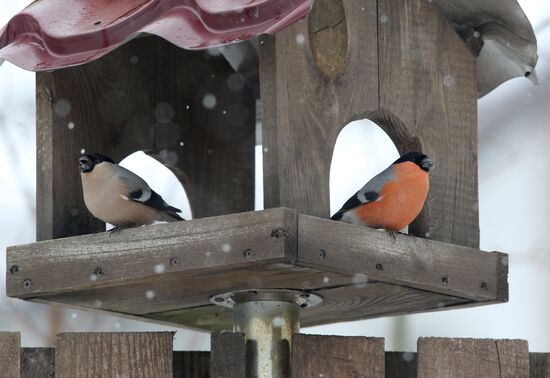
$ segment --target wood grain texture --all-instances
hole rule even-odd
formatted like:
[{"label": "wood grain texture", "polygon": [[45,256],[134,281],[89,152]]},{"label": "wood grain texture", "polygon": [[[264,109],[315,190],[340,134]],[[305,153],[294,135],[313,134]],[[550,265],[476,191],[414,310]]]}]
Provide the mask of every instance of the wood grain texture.
[{"label": "wood grain texture", "polygon": [[55,348],[21,348],[21,359],[20,374],[21,378],[55,378]]},{"label": "wood grain texture", "polygon": [[[378,18],[380,109],[392,115],[407,127],[409,131],[421,141],[423,151],[435,160],[437,165],[430,177],[430,191],[427,203],[422,215],[408,230],[415,235],[423,236],[428,232],[431,239],[478,248],[479,242],[477,163],[477,103],[475,58],[467,49],[462,41],[445,19],[429,2],[422,0],[378,0]],[[389,128],[383,121],[378,123],[393,138],[391,119]]]},{"label": "wood grain texture", "polygon": [[240,378],[245,377],[246,359],[245,341],[244,334],[240,333],[226,332],[214,332],[211,336],[211,365],[210,369],[212,378]]},{"label": "wood grain texture", "polygon": [[527,342],[523,340],[462,339],[440,338],[419,338],[418,343],[418,378],[450,376],[458,378],[475,377],[484,377],[488,378],[497,377],[529,377],[529,358]]},{"label": "wood grain texture", "polygon": [[544,378],[550,376],[550,353],[529,353],[529,363],[530,369],[529,378]]},{"label": "wood grain texture", "polygon": [[296,334],[293,340],[291,363],[291,377],[301,378],[310,377],[352,377],[381,378],[385,377],[384,368],[384,338],[325,336]]},{"label": "wood grain texture", "polygon": [[[329,176],[333,148],[340,130],[351,120],[364,117],[378,108],[378,76],[376,9],[376,2],[368,0],[336,1],[315,1],[311,17],[290,26],[272,37],[262,37],[260,44],[260,68],[264,178],[264,208],[283,206],[292,207],[303,213],[323,217],[329,217]],[[339,59],[334,60],[328,55],[338,52]],[[296,37],[303,36],[304,42],[299,44]],[[333,8],[341,9],[332,15]],[[342,42],[347,37],[347,43]]]},{"label": "wood grain texture", "polygon": [[255,96],[247,86],[233,84],[239,77],[223,56],[213,56],[203,51],[185,51],[160,38],[156,38],[155,85],[155,157],[173,170],[185,187],[191,206],[194,219],[199,218],[254,210],[255,134]]},{"label": "wood grain texture", "polygon": [[[157,37],[134,39],[96,61],[81,66],[37,74],[37,175],[38,239],[43,240],[102,231],[105,224],[93,218],[84,205],[77,161],[81,150],[103,153],[117,162],[135,151],[144,150],[171,168],[185,186],[195,218],[252,210],[254,205],[254,136],[255,130],[254,95],[245,87],[234,90],[227,86],[228,79],[235,73],[223,57],[213,57],[203,52],[182,50]],[[203,105],[204,96],[215,93],[216,105],[212,110]]]},{"label": "wood grain texture", "polygon": [[55,358],[56,378],[91,377],[132,377],[173,378],[173,355],[172,351],[173,333],[169,332],[140,332],[138,333],[63,333],[58,335],[56,341],[56,354]]},{"label": "wood grain texture", "polygon": [[[296,213],[282,208],[263,211],[207,218],[185,222],[177,222],[125,230],[113,235],[105,233],[48,241],[8,248],[7,267],[18,265],[18,271],[8,277],[7,289],[8,295],[25,297],[72,292],[76,290],[83,290],[114,286],[118,284],[154,281],[159,274],[155,272],[155,266],[163,264],[165,275],[188,272],[217,267],[226,269],[233,264],[248,265],[267,260],[282,262],[296,256]],[[28,279],[33,284],[28,287],[24,286]],[[51,272],[64,272],[54,276]]]},{"label": "wood grain texture", "polygon": [[351,272],[364,274],[370,279],[413,287],[475,300],[496,300],[498,289],[497,271],[501,265],[500,258],[504,255],[497,253],[488,253],[465,247],[397,234],[395,238],[388,233],[364,227],[327,220],[300,214],[298,222],[299,234],[299,262],[307,266]]},{"label": "wood grain texture", "polygon": [[193,352],[187,352],[177,351],[173,353],[174,373],[174,378],[210,378],[210,353],[201,351]]},{"label": "wood grain texture", "polygon": [[506,254],[488,253],[473,249],[399,234],[394,238],[387,233],[363,227],[302,215],[291,209],[281,208],[125,230],[111,236],[105,233],[54,240],[7,248],[7,295],[45,303],[59,303],[89,310],[113,312],[127,316],[138,316],[160,322],[210,330],[221,330],[231,327],[230,311],[211,304],[209,299],[212,295],[233,290],[268,288],[291,288],[316,292],[324,298],[322,305],[303,310],[302,325],[314,325],[400,314],[442,310],[501,302],[507,293]]},{"label": "wood grain texture", "polygon": [[2,377],[11,378],[19,378],[20,374],[20,354],[21,340],[19,332],[0,332],[0,370]]},{"label": "wood grain texture", "polygon": [[418,360],[417,353],[407,352],[385,352],[385,378],[417,378],[417,366]]}]

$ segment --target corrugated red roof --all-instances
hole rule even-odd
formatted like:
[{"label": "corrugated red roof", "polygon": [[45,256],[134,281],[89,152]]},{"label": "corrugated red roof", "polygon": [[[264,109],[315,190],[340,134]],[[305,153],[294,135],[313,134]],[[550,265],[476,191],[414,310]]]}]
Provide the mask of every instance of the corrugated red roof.
[{"label": "corrugated red roof", "polygon": [[124,1],[102,0],[37,0],[11,19],[0,32],[0,59],[7,60],[25,69],[35,71],[47,70],[81,64],[96,59],[142,33],[155,34],[184,49],[199,49],[223,45],[244,40],[263,33],[272,34],[306,16],[314,0],[128,0]]}]

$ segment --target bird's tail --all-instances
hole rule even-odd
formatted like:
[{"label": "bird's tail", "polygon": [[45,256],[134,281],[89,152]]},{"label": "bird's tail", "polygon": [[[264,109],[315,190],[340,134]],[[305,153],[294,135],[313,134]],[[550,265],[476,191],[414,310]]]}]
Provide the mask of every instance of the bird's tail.
[{"label": "bird's tail", "polygon": [[180,221],[184,221],[185,219],[181,217],[178,213],[182,211],[179,209],[168,205],[163,209],[162,214],[162,220],[168,222]]},{"label": "bird's tail", "polygon": [[333,220],[337,220],[335,221],[341,220],[344,213],[344,211],[339,211],[333,215],[330,219]]}]

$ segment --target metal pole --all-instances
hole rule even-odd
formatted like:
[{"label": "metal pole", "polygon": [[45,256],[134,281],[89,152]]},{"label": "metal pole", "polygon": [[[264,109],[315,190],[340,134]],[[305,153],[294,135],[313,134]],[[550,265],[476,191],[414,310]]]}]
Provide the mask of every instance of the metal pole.
[{"label": "metal pole", "polygon": [[289,377],[290,373],[290,359],[293,335],[300,330],[299,313],[301,308],[310,307],[322,302],[322,298],[317,295],[296,290],[258,289],[232,292],[213,296],[210,300],[216,304],[233,308],[233,331],[245,333],[246,347],[246,377],[277,378]]}]

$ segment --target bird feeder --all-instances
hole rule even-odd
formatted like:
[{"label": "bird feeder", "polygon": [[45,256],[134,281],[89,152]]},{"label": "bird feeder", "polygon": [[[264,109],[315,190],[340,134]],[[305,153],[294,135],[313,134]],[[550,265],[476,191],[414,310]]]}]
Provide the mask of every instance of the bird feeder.
[{"label": "bird feeder", "polygon": [[[477,135],[477,98],[514,76],[534,76],[536,45],[532,29],[516,1],[377,0],[323,1],[182,2],[181,6],[155,0],[141,6],[128,1],[105,4],[90,0],[69,5],[59,0],[36,1],[9,22],[0,35],[0,57],[37,73],[37,243],[10,247],[7,254],[7,293],[11,297],[116,313],[140,319],[207,330],[235,329],[245,332],[252,349],[249,374],[281,376],[287,370],[292,334],[305,326],[419,312],[436,311],[504,302],[508,299],[507,254],[479,250]],[[419,149],[437,161],[427,202],[419,218],[410,226],[410,235],[392,236],[376,230],[329,220],[329,175],[332,152],[339,133],[348,122],[364,118],[374,120],[391,138],[401,153]],[[110,237],[84,207],[77,161],[81,150],[102,152],[117,161],[142,149],[172,169],[185,187],[195,220],[129,229]],[[254,148],[260,136],[256,126],[256,114],[261,114],[265,211],[254,211]],[[205,48],[246,40],[220,49],[221,54],[204,52]]]}]

